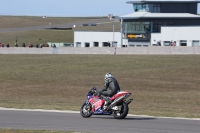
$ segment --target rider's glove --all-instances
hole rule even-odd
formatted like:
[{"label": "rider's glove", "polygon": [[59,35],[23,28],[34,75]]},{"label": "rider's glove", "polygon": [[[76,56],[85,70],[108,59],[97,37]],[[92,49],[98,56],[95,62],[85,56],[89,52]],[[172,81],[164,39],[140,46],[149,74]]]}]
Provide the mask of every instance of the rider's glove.
[{"label": "rider's glove", "polygon": [[98,92],[97,90],[94,94],[94,96],[98,96]]},{"label": "rider's glove", "polygon": [[98,96],[99,96],[103,93],[100,91],[95,91],[97,92],[93,95]]}]

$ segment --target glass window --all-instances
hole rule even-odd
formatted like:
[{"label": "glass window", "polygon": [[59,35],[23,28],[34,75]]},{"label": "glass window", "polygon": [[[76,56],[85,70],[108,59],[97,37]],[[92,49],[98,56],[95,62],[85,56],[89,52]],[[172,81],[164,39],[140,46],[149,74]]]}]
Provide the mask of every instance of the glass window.
[{"label": "glass window", "polygon": [[153,7],[153,11],[156,12],[160,12],[160,4],[154,4]]},{"label": "glass window", "polygon": [[140,26],[138,25],[136,25],[136,31],[140,31]]},{"label": "glass window", "polygon": [[110,42],[103,42],[103,47],[110,47],[111,46]]},{"label": "glass window", "polygon": [[113,43],[112,47],[117,47],[117,42],[111,42]]},{"label": "glass window", "polygon": [[149,11],[149,5],[147,4],[133,4],[133,5],[135,12],[142,11]]},{"label": "glass window", "polygon": [[153,26],[153,32],[160,32],[161,28],[160,30],[161,26],[162,25],[156,24]]},{"label": "glass window", "polygon": [[86,42],[85,45],[85,47],[90,47],[90,43]]},{"label": "glass window", "polygon": [[133,4],[134,11],[136,12],[140,11],[153,12],[160,12],[160,4]]},{"label": "glass window", "polygon": [[81,42],[76,42],[76,47],[81,47]]},{"label": "glass window", "polygon": [[180,40],[180,46],[187,46],[187,40]]},{"label": "glass window", "polygon": [[143,23],[140,24],[140,29],[141,31],[145,31],[145,24]]},{"label": "glass window", "polygon": [[199,40],[193,40],[192,42],[192,46],[199,46]]},{"label": "glass window", "polygon": [[146,31],[150,31],[150,25],[145,24],[144,27],[145,32]]},{"label": "glass window", "polygon": [[148,4],[148,7],[147,8],[149,12],[153,12],[153,4]]},{"label": "glass window", "polygon": [[150,22],[124,22],[123,29],[124,32],[127,33],[134,33],[139,31],[140,32],[145,33],[146,31],[150,31]]},{"label": "glass window", "polygon": [[134,23],[132,23],[132,27],[131,31],[136,31],[136,27]]},{"label": "glass window", "polygon": [[153,25],[153,32],[160,32],[161,30],[161,26],[164,24],[161,22],[154,22]]},{"label": "glass window", "polygon": [[164,41],[164,46],[170,46],[170,41]]},{"label": "glass window", "polygon": [[140,11],[142,9],[142,5],[140,4],[134,4],[134,8],[135,12]]},{"label": "glass window", "polygon": [[99,47],[99,42],[94,42],[93,45],[94,43],[94,47]]}]

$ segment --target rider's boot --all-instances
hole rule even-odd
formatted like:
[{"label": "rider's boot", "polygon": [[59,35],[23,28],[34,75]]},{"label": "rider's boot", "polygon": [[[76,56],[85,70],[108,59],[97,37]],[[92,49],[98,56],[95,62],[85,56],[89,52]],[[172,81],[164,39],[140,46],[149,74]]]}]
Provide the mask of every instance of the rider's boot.
[{"label": "rider's boot", "polygon": [[103,108],[103,110],[106,110],[108,106],[109,105],[110,105],[112,101],[111,101],[109,97],[105,97],[107,98],[104,98],[105,102]]}]

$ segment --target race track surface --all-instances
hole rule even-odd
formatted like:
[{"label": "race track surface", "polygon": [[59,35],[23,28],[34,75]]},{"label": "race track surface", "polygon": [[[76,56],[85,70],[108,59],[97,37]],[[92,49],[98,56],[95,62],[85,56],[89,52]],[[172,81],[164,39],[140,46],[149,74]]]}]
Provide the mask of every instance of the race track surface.
[{"label": "race track surface", "polygon": [[84,132],[108,133],[200,133],[200,121],[198,120],[175,119],[150,117],[146,117],[132,116],[128,115],[125,119],[121,120],[115,120],[111,115],[106,116],[100,115],[101,116],[94,115],[89,118],[82,118],[80,114],[76,112],[72,112],[40,111],[34,111],[16,110],[4,109],[0,111],[0,128],[22,129],[43,130],[69,131]]}]

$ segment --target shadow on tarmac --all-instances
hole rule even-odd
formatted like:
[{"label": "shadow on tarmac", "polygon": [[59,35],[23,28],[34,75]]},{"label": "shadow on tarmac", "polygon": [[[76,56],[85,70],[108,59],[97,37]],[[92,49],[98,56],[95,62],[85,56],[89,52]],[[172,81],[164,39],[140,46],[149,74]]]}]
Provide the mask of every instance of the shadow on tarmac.
[{"label": "shadow on tarmac", "polygon": [[[116,119],[117,120],[153,120],[157,118],[149,117],[133,117],[135,118],[127,116],[126,118],[122,119]],[[114,117],[112,116],[107,116],[103,115],[105,116],[99,115],[100,116],[93,115],[91,118],[106,119],[115,119]],[[89,118],[89,119],[90,119],[90,118]]]}]

